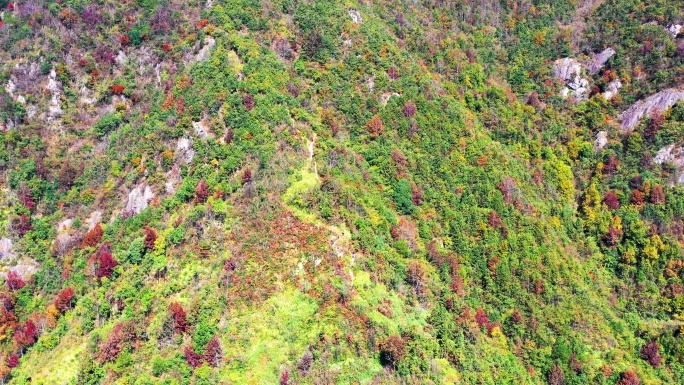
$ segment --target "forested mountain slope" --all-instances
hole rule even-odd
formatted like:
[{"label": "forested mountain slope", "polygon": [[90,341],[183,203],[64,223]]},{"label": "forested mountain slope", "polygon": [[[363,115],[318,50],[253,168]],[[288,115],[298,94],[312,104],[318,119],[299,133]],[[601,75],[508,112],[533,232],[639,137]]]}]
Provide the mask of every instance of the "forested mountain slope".
[{"label": "forested mountain slope", "polygon": [[0,0],[0,254],[4,284],[0,293],[0,377],[9,384],[374,384],[397,383],[516,384],[684,384],[684,188],[684,59],[683,1],[496,1],[160,0],[86,1]]}]

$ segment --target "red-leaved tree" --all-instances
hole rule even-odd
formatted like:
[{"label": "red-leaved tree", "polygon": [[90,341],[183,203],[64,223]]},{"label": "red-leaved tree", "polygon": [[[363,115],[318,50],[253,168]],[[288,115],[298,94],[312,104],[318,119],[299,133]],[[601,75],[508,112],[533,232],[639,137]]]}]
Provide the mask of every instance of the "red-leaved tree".
[{"label": "red-leaved tree", "polygon": [[36,342],[37,332],[37,328],[34,322],[30,319],[22,326],[18,326],[14,331],[14,340],[20,349],[31,345]]},{"label": "red-leaved tree", "polygon": [[173,302],[169,307],[169,311],[171,312],[172,317],[174,321],[174,328],[177,333],[184,333],[187,329],[187,317],[186,313],[181,305],[177,302]]},{"label": "red-leaved tree", "polygon": [[194,351],[191,347],[186,347],[184,350],[184,355],[187,363],[190,367],[195,368],[200,367],[202,364],[202,356]]},{"label": "red-leaved tree", "polygon": [[559,365],[555,364],[553,364],[553,365],[549,371],[547,377],[548,385],[564,385],[564,374],[562,369]]},{"label": "red-leaved tree", "polygon": [[661,204],[665,203],[665,194],[661,185],[656,185],[652,188],[650,196],[650,202],[654,204]]},{"label": "red-leaved tree", "polygon": [[146,226],[144,240],[144,245],[146,250],[152,250],[154,247],[157,238],[157,234],[155,230],[153,228],[147,227]]},{"label": "red-leaved tree", "polygon": [[110,90],[113,94],[118,95],[122,95],[125,90],[125,85],[115,84],[110,86]]},{"label": "red-leaved tree", "polygon": [[97,245],[101,240],[103,235],[103,231],[102,227],[100,223],[98,223],[87,233],[81,242],[81,247],[93,247]]},{"label": "red-leaved tree", "polygon": [[253,96],[252,95],[248,93],[243,96],[242,101],[243,106],[249,111],[253,109],[255,105],[255,101]]},{"label": "red-leaved tree", "polygon": [[121,323],[115,326],[110,333],[106,340],[100,344],[99,349],[99,355],[98,357],[101,362],[109,362],[113,361],[117,358],[123,347],[124,334],[122,330],[123,327]]},{"label": "red-leaved tree", "polygon": [[279,383],[281,385],[289,385],[289,371],[286,369],[281,373]]},{"label": "red-leaved tree", "polygon": [[27,232],[33,229],[31,222],[31,218],[23,212],[15,223],[14,228],[20,237],[24,236]]},{"label": "red-leaved tree", "polygon": [[411,118],[416,114],[417,110],[416,104],[412,101],[407,101],[404,106],[402,110],[403,115],[407,118]]},{"label": "red-leaved tree", "polygon": [[19,357],[17,353],[12,353],[9,357],[8,362],[7,364],[10,369],[17,367],[19,363]]},{"label": "red-leaved tree", "polygon": [[107,242],[101,245],[96,254],[95,264],[96,262],[95,271],[95,276],[99,279],[103,277],[110,277],[113,272],[113,269],[119,264],[116,260],[112,255],[111,249],[111,245]]},{"label": "red-leaved tree", "polygon": [[628,371],[623,372],[621,377],[621,381],[617,384],[620,385],[639,385],[640,381],[638,377],[635,372],[631,370],[626,370]]},{"label": "red-leaved tree", "polygon": [[204,355],[204,359],[209,365],[213,367],[217,367],[221,362],[223,358],[223,354],[220,342],[217,336],[214,335],[208,344],[205,350]]},{"label": "red-leaved tree", "polygon": [[62,290],[57,296],[54,301],[55,306],[60,312],[64,312],[71,307],[71,303],[74,297],[74,290],[70,287]]},{"label": "red-leaved tree", "polygon": [[205,203],[209,195],[209,188],[207,183],[202,179],[203,180],[200,180],[196,186],[195,191],[195,201],[198,203]]},{"label": "red-leaved tree", "polygon": [[614,210],[618,209],[620,207],[620,203],[618,199],[617,194],[613,191],[608,191],[604,196],[604,202],[609,209]]},{"label": "red-leaved tree", "polygon": [[659,353],[659,344],[654,341],[648,341],[643,347],[641,351],[641,355],[643,359],[647,361],[649,364],[655,368],[657,368],[661,365],[662,357]]},{"label": "red-leaved tree", "polygon": [[25,286],[25,283],[17,272],[10,270],[7,274],[7,275],[5,283],[7,288],[12,291],[16,291],[19,290]]}]

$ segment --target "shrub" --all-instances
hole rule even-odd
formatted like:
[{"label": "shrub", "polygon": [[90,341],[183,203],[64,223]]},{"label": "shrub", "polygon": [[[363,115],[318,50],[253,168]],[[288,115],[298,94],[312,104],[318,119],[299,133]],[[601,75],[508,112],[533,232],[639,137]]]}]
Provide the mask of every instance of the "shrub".
[{"label": "shrub", "polygon": [[396,204],[399,211],[407,215],[410,215],[414,213],[416,209],[416,207],[413,202],[412,195],[412,191],[411,186],[407,180],[403,179],[397,183],[395,188],[394,195],[394,201]]},{"label": "shrub", "polygon": [[106,115],[99,119],[94,126],[93,129],[96,135],[101,138],[114,130],[119,127],[122,122],[121,118],[118,114],[114,113],[112,114]]}]

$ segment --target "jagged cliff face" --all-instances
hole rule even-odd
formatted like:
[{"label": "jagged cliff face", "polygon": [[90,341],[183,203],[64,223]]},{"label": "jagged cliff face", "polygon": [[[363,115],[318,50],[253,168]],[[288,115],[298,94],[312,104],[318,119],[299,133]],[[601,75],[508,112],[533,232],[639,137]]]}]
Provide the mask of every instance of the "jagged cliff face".
[{"label": "jagged cliff face", "polygon": [[683,311],[684,143],[682,8],[677,3],[615,0],[568,2],[320,1],[247,0],[98,2],[21,0],[0,2],[0,280],[0,378],[18,384],[396,383],[663,384],[684,382],[684,344],[680,330]]}]

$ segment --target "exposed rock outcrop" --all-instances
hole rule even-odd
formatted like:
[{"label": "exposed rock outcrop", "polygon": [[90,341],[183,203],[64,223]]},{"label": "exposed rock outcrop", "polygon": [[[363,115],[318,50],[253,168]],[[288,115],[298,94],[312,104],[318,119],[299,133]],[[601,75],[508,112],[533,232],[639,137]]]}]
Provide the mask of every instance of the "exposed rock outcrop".
[{"label": "exposed rock outcrop", "polygon": [[602,149],[606,146],[608,142],[608,138],[607,133],[606,131],[600,131],[599,133],[598,131],[596,138],[594,142],[594,151],[598,151]]},{"label": "exposed rock outcrop", "polygon": [[388,102],[391,97],[400,97],[402,96],[398,93],[394,92],[389,92],[382,94],[380,98],[380,104],[383,106],[387,105]]},{"label": "exposed rock outcrop", "polygon": [[363,19],[360,13],[356,10],[352,8],[348,11],[349,15],[355,24],[361,24],[363,21]]},{"label": "exposed rock outcrop", "polygon": [[150,186],[143,182],[130,191],[124,211],[125,213],[134,214],[138,214],[147,207],[149,203],[155,196],[153,191]]},{"label": "exposed rock outcrop", "polygon": [[587,98],[589,81],[580,76],[582,71],[582,66],[576,59],[570,58],[563,58],[555,61],[554,66],[554,73],[557,78],[566,82],[566,86],[561,91],[561,95],[564,99],[571,95],[576,101],[579,101]]},{"label": "exposed rock outcrop", "polygon": [[209,128],[203,121],[200,121],[196,122],[192,122],[192,125],[194,129],[196,134],[202,139],[206,139],[207,138],[209,134],[208,133]]},{"label": "exposed rock outcrop", "polygon": [[175,152],[177,159],[185,163],[189,163],[192,162],[195,153],[192,147],[192,141],[188,138],[179,138]]},{"label": "exposed rock outcrop", "polygon": [[204,44],[194,59],[198,62],[207,60],[209,57],[212,49],[215,45],[216,41],[213,37],[207,35],[204,39]]},{"label": "exposed rock outcrop", "polygon": [[97,224],[101,222],[102,216],[102,211],[98,210],[97,210],[93,212],[92,212],[87,222],[88,222],[88,230],[92,230]]},{"label": "exposed rock outcrop", "polygon": [[672,145],[661,148],[655,155],[652,160],[653,163],[660,165],[667,163],[675,167],[676,173],[671,184],[674,185],[674,183],[680,184],[684,184],[684,147]]},{"label": "exposed rock outcrop", "polygon": [[[17,272],[24,280],[28,279],[40,269],[40,264],[31,258],[25,256],[21,257],[16,254],[13,249],[13,243],[11,239],[7,238],[0,238],[0,263],[6,266],[13,264],[10,270]],[[3,270],[0,274],[0,278],[6,278],[8,272]]]},{"label": "exposed rock outcrop", "polygon": [[608,84],[605,91],[604,91],[603,95],[606,100],[609,100],[619,93],[619,89],[622,87],[622,83],[619,79],[615,79]]},{"label": "exposed rock outcrop", "polygon": [[4,260],[14,258],[15,256],[13,249],[13,243],[11,239],[9,238],[1,238],[0,241],[0,260]]},{"label": "exposed rock outcrop", "polygon": [[577,76],[581,73],[582,66],[577,60],[572,58],[567,57],[565,58],[556,60],[554,63],[554,73],[556,78],[567,81],[572,79]]},{"label": "exposed rock outcrop", "polygon": [[599,71],[605,64],[616,52],[613,48],[607,48],[601,52],[594,55],[592,59],[587,63],[587,69],[590,74],[593,74]]},{"label": "exposed rock outcrop", "polygon": [[627,131],[631,130],[638,125],[642,118],[651,116],[656,111],[664,111],[672,107],[677,102],[684,99],[684,91],[676,89],[667,89],[637,102],[619,115],[619,117],[622,122],[621,126],[622,130]]},{"label": "exposed rock outcrop", "polygon": [[674,25],[670,25],[667,29],[668,32],[672,38],[676,38],[677,36],[681,31],[683,27],[681,26],[683,25],[676,24],[672,24]]},{"label": "exposed rock outcrop", "polygon": [[166,178],[165,187],[167,194],[174,194],[177,188],[177,184],[180,183],[181,179],[180,174],[180,170],[179,166],[174,164],[171,169],[166,174]]}]

